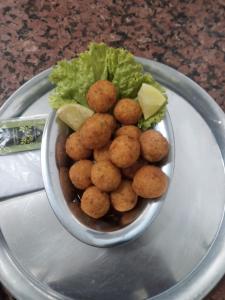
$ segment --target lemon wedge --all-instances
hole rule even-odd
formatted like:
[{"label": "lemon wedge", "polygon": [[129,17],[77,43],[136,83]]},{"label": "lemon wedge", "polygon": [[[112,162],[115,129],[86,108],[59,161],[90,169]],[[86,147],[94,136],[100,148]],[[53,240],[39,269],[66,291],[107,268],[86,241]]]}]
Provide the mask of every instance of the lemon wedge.
[{"label": "lemon wedge", "polygon": [[78,130],[83,123],[90,117],[94,114],[94,111],[93,111],[86,107],[79,104],[66,104],[57,110],[57,114],[58,118],[62,120],[65,123],[71,128],[76,131],[77,130]]},{"label": "lemon wedge", "polygon": [[145,120],[152,116],[166,103],[166,99],[162,93],[157,89],[155,87],[145,83],[143,83],[138,93],[138,100],[142,110],[144,117]]}]

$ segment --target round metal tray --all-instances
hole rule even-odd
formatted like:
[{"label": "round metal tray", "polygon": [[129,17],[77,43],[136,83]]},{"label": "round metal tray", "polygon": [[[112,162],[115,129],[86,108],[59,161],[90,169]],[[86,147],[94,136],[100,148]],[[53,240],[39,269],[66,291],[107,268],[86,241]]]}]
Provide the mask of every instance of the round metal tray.
[{"label": "round metal tray", "polygon": [[[137,58],[144,66],[146,71],[151,71],[155,78],[167,88],[169,99],[168,111],[171,117],[176,146],[174,175],[166,201],[159,215],[141,237],[124,245],[112,248],[97,248],[89,246],[77,240],[64,229],[55,216],[49,204],[43,185],[36,190],[29,183],[22,193],[16,194],[14,185],[9,196],[1,199],[0,218],[0,279],[17,299],[108,299],[138,300],[149,299],[201,299],[212,289],[225,272],[225,222],[224,218],[225,186],[224,162],[225,158],[225,118],[222,111],[208,94],[192,81],[178,72],[162,64],[145,59]],[[49,69],[32,79],[13,94],[0,110],[0,119],[23,115],[31,115],[50,112],[48,104],[48,93],[52,88],[47,79]],[[7,174],[0,173],[2,186],[7,180]],[[11,159],[17,159],[12,154]]]}]

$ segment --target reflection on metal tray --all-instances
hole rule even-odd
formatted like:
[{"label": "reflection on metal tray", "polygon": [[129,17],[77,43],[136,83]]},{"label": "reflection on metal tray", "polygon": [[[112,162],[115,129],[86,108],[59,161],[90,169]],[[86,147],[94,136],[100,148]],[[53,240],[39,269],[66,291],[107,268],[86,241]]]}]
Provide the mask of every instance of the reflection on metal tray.
[{"label": "reflection on metal tray", "polygon": [[[150,69],[156,79],[167,87],[169,98],[168,108],[174,131],[176,148],[174,177],[166,201],[159,216],[140,238],[125,245],[108,249],[102,249],[89,246],[73,238],[58,221],[50,207],[44,190],[13,197],[1,202],[0,217],[1,232],[0,241],[0,278],[7,288],[19,299],[119,299],[136,300],[149,299],[201,299],[217,282],[222,276],[225,270],[225,222],[224,218],[225,186],[224,160],[225,156],[225,120],[223,112],[201,88],[181,74],[172,69],[161,64],[143,59],[138,60],[144,64],[146,70]],[[30,81],[14,94],[0,111],[0,118],[4,119],[16,115],[30,115],[50,112],[47,101],[48,91],[52,88],[46,79],[49,71],[45,71]],[[1,178],[1,182],[7,181],[11,174],[7,174],[6,178]]]}]

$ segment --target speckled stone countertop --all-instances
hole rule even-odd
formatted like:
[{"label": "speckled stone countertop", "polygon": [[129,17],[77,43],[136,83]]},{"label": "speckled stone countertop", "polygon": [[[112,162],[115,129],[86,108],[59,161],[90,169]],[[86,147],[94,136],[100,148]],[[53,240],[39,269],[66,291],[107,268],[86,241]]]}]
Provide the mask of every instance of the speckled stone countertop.
[{"label": "speckled stone countertop", "polygon": [[[215,100],[225,112],[225,99],[224,95],[225,77],[225,4],[224,0],[168,0],[160,1],[156,0],[118,1],[104,0],[100,1],[74,0],[8,0],[0,2],[0,105],[4,102],[18,87],[41,71],[51,66],[57,61],[63,58],[70,58],[86,48],[89,41],[103,41],[112,46],[118,46],[125,47],[136,55],[156,60],[171,66],[187,75],[203,87]],[[206,299],[225,300],[225,277],[210,295]]]}]

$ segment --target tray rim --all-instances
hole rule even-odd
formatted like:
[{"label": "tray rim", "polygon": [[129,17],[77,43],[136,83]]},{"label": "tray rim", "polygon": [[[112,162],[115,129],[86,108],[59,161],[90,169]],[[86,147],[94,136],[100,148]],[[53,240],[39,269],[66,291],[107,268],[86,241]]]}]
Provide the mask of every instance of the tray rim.
[{"label": "tray rim", "polygon": [[[149,299],[159,300],[164,299],[170,300],[175,299],[202,299],[215,286],[225,273],[225,227],[224,210],[223,215],[220,221],[220,225],[215,235],[210,247],[204,256],[190,273],[185,276],[182,280],[167,290]],[[19,299],[31,299],[31,294],[33,299],[62,299],[61,295],[45,284],[39,281],[30,273],[26,271],[13,255],[8,246],[2,231],[0,229],[0,262],[0,278],[3,284]],[[225,141],[221,139],[220,132],[225,130],[225,116],[222,110],[217,104],[211,96],[196,83],[186,76],[174,69],[161,63],[143,58],[137,57],[136,59],[150,70],[154,77],[163,84],[185,98],[190,104],[191,100],[186,98],[178,88],[179,83],[176,90],[171,88],[174,79],[178,79],[179,82],[184,82],[203,99],[206,101],[209,107],[220,121],[220,126],[212,132],[221,145],[218,144],[223,158],[223,163],[225,160]],[[7,110],[14,101],[22,102],[28,101],[28,106],[35,101],[29,92],[26,98],[21,97],[25,91],[34,85],[40,85],[43,94],[50,90],[52,86],[47,79],[51,68],[40,73],[32,78],[13,93],[0,109],[0,118],[13,117],[22,113],[25,108],[25,105],[18,106],[16,110],[7,117]],[[169,75],[170,83],[166,79],[166,75],[163,80],[159,80],[166,71]],[[202,116],[200,102],[200,110],[196,109]],[[72,299],[65,296],[64,295],[63,299]],[[7,278],[13,279],[15,280],[7,280]],[[216,135],[218,130],[218,136]]]}]

